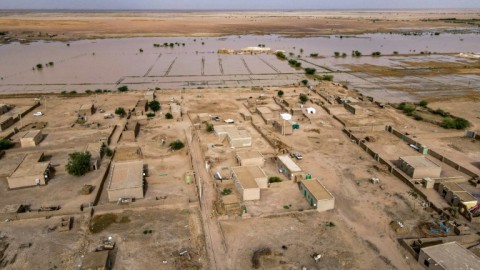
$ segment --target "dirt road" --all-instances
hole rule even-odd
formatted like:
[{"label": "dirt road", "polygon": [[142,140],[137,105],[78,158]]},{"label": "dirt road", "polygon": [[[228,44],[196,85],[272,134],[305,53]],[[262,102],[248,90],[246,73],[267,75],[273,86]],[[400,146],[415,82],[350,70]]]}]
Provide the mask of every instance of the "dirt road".
[{"label": "dirt road", "polygon": [[225,241],[221,233],[220,226],[217,219],[213,215],[214,211],[213,207],[216,196],[216,191],[213,185],[214,183],[205,167],[199,139],[198,135],[194,132],[187,132],[187,139],[189,142],[189,149],[192,157],[194,170],[200,187],[201,198],[200,200],[203,225],[205,230],[206,248],[210,263],[208,269],[227,269],[228,263],[226,253]]}]

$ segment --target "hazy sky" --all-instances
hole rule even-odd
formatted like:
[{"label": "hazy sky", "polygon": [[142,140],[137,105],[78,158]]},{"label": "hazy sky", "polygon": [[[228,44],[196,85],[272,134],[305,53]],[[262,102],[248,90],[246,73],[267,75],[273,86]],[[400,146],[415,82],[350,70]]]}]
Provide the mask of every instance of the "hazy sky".
[{"label": "hazy sky", "polygon": [[375,9],[404,8],[480,8],[480,0],[0,0],[0,9]]}]

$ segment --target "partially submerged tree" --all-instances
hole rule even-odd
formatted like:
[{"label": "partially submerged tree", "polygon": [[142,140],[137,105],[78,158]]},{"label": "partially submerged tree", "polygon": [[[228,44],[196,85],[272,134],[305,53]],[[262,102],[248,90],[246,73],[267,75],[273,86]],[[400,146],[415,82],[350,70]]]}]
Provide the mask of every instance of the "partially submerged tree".
[{"label": "partially submerged tree", "polygon": [[68,174],[76,176],[81,176],[85,174],[89,171],[90,165],[91,155],[88,151],[86,152],[74,152],[69,154],[69,158],[68,162],[65,167]]}]

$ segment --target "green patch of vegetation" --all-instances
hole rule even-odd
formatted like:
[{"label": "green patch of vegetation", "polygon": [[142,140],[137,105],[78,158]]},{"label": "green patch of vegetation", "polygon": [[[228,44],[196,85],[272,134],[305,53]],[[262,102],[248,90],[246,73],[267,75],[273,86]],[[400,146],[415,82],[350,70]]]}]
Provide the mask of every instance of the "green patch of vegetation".
[{"label": "green patch of vegetation", "polygon": [[150,112],[146,113],[146,116],[149,118],[151,118],[155,116],[155,113],[153,112]]},{"label": "green patch of vegetation", "polygon": [[310,56],[313,57],[317,57],[320,55],[317,53],[311,53]]},{"label": "green patch of vegetation", "polygon": [[145,235],[154,233],[153,232],[153,230],[144,230],[143,233]]},{"label": "green patch of vegetation", "polygon": [[289,208],[290,210],[290,206],[288,205],[284,205],[283,208],[288,210]]},{"label": "green patch of vegetation", "polygon": [[129,90],[128,86],[124,85],[117,88],[117,90],[121,92],[127,92]]},{"label": "green patch of vegetation", "polygon": [[432,112],[432,113],[440,115],[443,117],[447,117],[450,116],[450,113],[445,111],[441,109],[437,109],[433,111]]},{"label": "green patch of vegetation", "polygon": [[306,74],[311,75],[315,74],[316,70],[315,68],[306,68],[304,69]]},{"label": "green patch of vegetation", "polygon": [[283,52],[280,51],[275,54],[278,58],[282,60],[286,60],[287,58]]},{"label": "green patch of vegetation", "polygon": [[113,153],[112,149],[108,147],[104,142],[102,145],[101,152],[107,156],[110,157],[114,154]]},{"label": "green patch of vegetation", "polygon": [[464,129],[469,127],[470,126],[470,122],[468,120],[461,118],[456,118],[446,117],[443,119],[442,126],[443,127],[447,129]]},{"label": "green patch of vegetation", "polygon": [[229,188],[224,188],[221,193],[223,195],[230,195],[232,192],[233,191]]},{"label": "green patch of vegetation", "polygon": [[269,183],[275,183],[282,182],[282,179],[281,178],[276,176],[273,176],[268,179]]},{"label": "green patch of vegetation", "polygon": [[43,67],[44,66],[40,63],[36,65],[37,70],[38,69],[42,69]]},{"label": "green patch of vegetation", "polygon": [[354,57],[358,57],[362,56],[362,53],[360,51],[356,50],[355,50],[353,51],[352,52],[352,56]]},{"label": "green patch of vegetation", "polygon": [[301,81],[302,84],[306,86],[306,84],[307,86],[309,81],[305,79]]},{"label": "green patch of vegetation", "polygon": [[143,49],[141,47],[139,50],[140,53],[143,53]]},{"label": "green patch of vegetation", "polygon": [[6,150],[12,148],[14,144],[9,140],[4,139],[0,139],[0,150]]},{"label": "green patch of vegetation", "polygon": [[302,93],[299,95],[299,99],[302,104],[305,104],[309,99],[307,95]]},{"label": "green patch of vegetation", "polygon": [[185,147],[183,146],[185,146],[183,142],[179,140],[176,140],[174,141],[169,144],[169,148],[172,150],[179,150],[183,148]]},{"label": "green patch of vegetation", "polygon": [[68,162],[65,167],[65,168],[68,174],[75,176],[81,176],[85,174],[89,171],[90,167],[91,154],[87,151],[85,152],[74,152],[69,154],[69,157]]},{"label": "green patch of vegetation", "polygon": [[102,89],[97,89],[93,92],[98,93],[102,93]]},{"label": "green patch of vegetation", "polygon": [[401,110],[406,114],[412,114],[416,109],[415,105],[408,103],[402,102],[396,107]]},{"label": "green patch of vegetation", "polygon": [[293,66],[294,67],[301,67],[302,63],[301,65],[301,62],[298,61],[293,59],[289,59],[291,60],[288,60],[289,65]]},{"label": "green patch of vegetation", "polygon": [[75,90],[73,90],[68,93],[72,94],[77,94],[77,91]]},{"label": "green patch of vegetation", "polygon": [[326,222],[326,226],[329,227],[334,227],[337,225],[331,221],[327,221],[329,222]]},{"label": "green patch of vegetation", "polygon": [[126,114],[126,112],[124,108],[123,107],[119,107],[115,109],[115,114],[119,115],[120,117],[124,117]]},{"label": "green patch of vegetation", "polygon": [[170,113],[166,113],[165,116],[166,119],[173,119],[173,115]]},{"label": "green patch of vegetation", "polygon": [[277,92],[277,96],[281,98],[282,96],[283,98],[284,92],[285,91],[280,90]]},{"label": "green patch of vegetation", "polygon": [[332,81],[334,77],[334,76],[330,74],[327,74],[323,75],[316,75],[315,78],[322,81],[322,80],[327,81]]},{"label": "green patch of vegetation", "polygon": [[377,51],[376,52],[372,52],[372,54],[370,55],[375,56],[381,56],[381,52]]},{"label": "green patch of vegetation", "polygon": [[156,100],[154,100],[150,102],[149,103],[148,105],[151,110],[155,112],[159,111],[161,108],[160,103]]},{"label": "green patch of vegetation", "polygon": [[210,133],[214,131],[214,126],[212,124],[208,123],[206,125],[206,131]]},{"label": "green patch of vegetation", "polygon": [[413,113],[413,116],[415,120],[419,121],[423,120],[423,117],[420,115],[416,113]]},{"label": "green patch of vegetation", "polygon": [[421,100],[419,103],[420,106],[426,108],[428,104],[428,101],[424,100]]}]

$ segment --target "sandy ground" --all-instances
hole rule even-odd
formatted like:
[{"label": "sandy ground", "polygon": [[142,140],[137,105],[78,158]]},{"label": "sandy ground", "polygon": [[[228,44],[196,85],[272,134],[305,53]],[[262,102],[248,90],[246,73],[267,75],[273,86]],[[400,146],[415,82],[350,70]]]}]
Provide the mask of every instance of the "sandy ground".
[{"label": "sandy ground", "polygon": [[0,30],[13,32],[9,36],[16,39],[31,40],[72,40],[90,38],[140,36],[208,36],[242,34],[276,34],[294,36],[333,34],[355,34],[369,32],[385,32],[420,29],[453,27],[452,23],[433,21],[421,21],[425,19],[452,18],[477,18],[479,13],[474,10],[450,10],[440,11],[419,10],[415,11],[369,11],[353,12],[331,11],[293,12],[236,12],[154,13],[143,12],[123,13],[0,13]]}]

